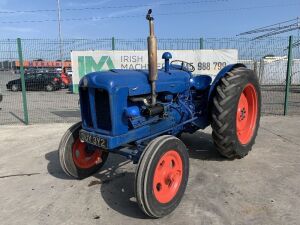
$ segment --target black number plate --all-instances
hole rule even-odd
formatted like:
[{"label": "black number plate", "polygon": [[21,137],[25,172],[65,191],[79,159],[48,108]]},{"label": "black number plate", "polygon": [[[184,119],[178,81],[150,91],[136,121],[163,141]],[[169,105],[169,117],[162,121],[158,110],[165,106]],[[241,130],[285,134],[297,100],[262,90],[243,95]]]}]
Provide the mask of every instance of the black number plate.
[{"label": "black number plate", "polygon": [[106,149],[107,147],[107,140],[98,136],[91,134],[83,130],[80,130],[79,135],[80,140],[87,143]]}]

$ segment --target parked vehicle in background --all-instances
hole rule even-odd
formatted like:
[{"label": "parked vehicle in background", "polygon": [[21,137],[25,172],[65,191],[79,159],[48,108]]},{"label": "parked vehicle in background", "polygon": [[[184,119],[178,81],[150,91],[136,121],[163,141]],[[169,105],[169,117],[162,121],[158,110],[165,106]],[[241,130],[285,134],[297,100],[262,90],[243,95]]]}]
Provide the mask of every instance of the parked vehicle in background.
[{"label": "parked vehicle in background", "polygon": [[66,71],[66,69],[56,68],[48,69],[50,68],[29,68],[31,69],[27,69],[25,73],[28,75],[29,74],[40,74],[38,73],[47,74],[45,73],[50,74],[50,73],[55,74],[59,77],[60,77],[61,81],[61,88],[68,88],[71,82],[71,78]]},{"label": "parked vehicle in background", "polygon": [[62,88],[68,88],[71,83],[71,79],[68,75],[66,71],[67,71],[66,68],[63,68],[62,72],[61,72]]},{"label": "parked vehicle in background", "polygon": [[[25,76],[25,84],[26,90],[39,90],[52,91],[60,89],[62,84],[62,81],[59,75],[60,74],[54,73],[26,73]],[[13,91],[20,91],[21,89],[21,79],[14,79],[16,80],[9,81],[6,85],[7,89]]]},{"label": "parked vehicle in background", "polygon": [[70,77],[72,77],[72,70],[70,69],[66,69],[66,74]]}]

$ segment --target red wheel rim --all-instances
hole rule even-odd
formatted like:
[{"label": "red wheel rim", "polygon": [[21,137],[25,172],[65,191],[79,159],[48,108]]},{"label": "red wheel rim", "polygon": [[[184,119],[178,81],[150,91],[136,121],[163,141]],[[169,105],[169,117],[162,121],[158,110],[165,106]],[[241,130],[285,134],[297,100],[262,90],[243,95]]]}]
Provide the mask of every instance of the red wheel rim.
[{"label": "red wheel rim", "polygon": [[251,139],[253,135],[256,125],[258,108],[257,95],[255,87],[251,84],[247,84],[245,88],[243,90],[241,94],[239,99],[236,117],[236,129],[238,140],[239,140],[241,144],[247,144]]},{"label": "red wheel rim", "polygon": [[93,166],[102,162],[102,157],[101,159],[102,153],[103,152],[99,149],[98,148],[92,151],[88,151],[87,145],[85,142],[81,142],[79,138],[77,138],[73,145],[72,150],[72,157],[74,162],[76,166],[80,168],[87,169],[93,167]]},{"label": "red wheel rim", "polygon": [[153,187],[154,195],[158,202],[163,203],[167,203],[172,200],[177,193],[181,183],[183,172],[183,165],[181,157],[177,151],[173,150],[169,150],[161,157],[155,169],[153,181]]}]

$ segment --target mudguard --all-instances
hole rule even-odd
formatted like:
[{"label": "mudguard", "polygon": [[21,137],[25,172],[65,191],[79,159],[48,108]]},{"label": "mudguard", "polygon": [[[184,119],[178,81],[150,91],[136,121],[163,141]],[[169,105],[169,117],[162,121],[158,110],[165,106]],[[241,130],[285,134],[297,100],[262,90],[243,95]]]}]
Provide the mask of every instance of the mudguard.
[{"label": "mudguard", "polygon": [[226,74],[226,73],[231,71],[236,68],[241,67],[247,68],[246,67],[244,64],[238,63],[236,64],[231,64],[226,66],[219,72],[211,85],[209,92],[208,100],[209,104],[210,107],[212,99],[212,94],[215,89],[216,86],[219,82]]}]

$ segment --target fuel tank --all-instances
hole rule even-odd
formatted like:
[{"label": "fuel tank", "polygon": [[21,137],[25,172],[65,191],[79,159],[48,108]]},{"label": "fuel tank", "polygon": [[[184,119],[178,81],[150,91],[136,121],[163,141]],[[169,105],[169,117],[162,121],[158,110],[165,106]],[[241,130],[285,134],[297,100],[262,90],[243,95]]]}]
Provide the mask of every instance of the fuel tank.
[{"label": "fuel tank", "polygon": [[[110,93],[112,93],[120,89],[128,88],[128,96],[147,94],[151,93],[151,87],[148,78],[149,74],[148,70],[126,70],[114,69],[109,71],[96,72],[90,73],[83,77],[79,84],[80,87],[95,88],[102,88],[106,90]],[[163,70],[158,70],[158,78],[156,84],[156,90],[158,93],[161,92],[180,93],[189,89],[190,85],[189,81],[191,77],[191,73],[181,70],[175,69],[168,72],[166,72]]]}]

